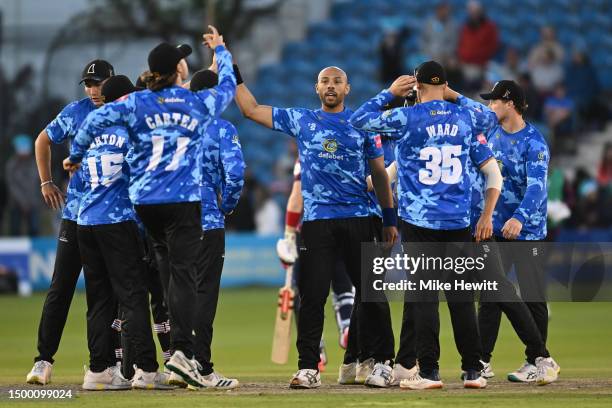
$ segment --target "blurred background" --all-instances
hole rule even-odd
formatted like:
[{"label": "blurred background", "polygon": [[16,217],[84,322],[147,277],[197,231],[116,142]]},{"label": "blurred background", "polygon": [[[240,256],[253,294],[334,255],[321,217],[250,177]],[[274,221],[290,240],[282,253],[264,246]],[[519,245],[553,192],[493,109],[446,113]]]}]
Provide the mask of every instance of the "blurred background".
[{"label": "blurred background", "polygon": [[[320,104],[313,87],[320,68],[335,64],[347,71],[353,89],[346,102],[353,109],[425,60],[436,59],[446,66],[451,87],[473,98],[502,78],[517,80],[526,91],[529,107],[525,118],[539,128],[547,138],[552,154],[549,177],[549,239],[563,241],[612,241],[612,98],[612,2],[604,0],[495,0],[484,2],[455,0],[95,0],[1,0],[0,5],[0,282],[0,291],[18,291],[23,294],[48,288],[55,254],[55,236],[61,215],[43,206],[33,152],[33,140],[66,104],[85,95],[78,82],[84,65],[97,57],[111,61],[117,72],[135,79],[146,67],[147,52],[160,41],[191,43],[195,51],[188,59],[192,71],[210,65],[210,54],[200,43],[206,24],[213,22],[221,31],[249,86],[261,104],[317,108]],[[249,172],[238,208],[227,220],[228,239],[224,286],[255,284],[281,285],[284,273],[276,259],[273,245],[283,229],[284,208],[291,184],[293,165],[297,152],[292,139],[243,119],[233,103],[223,116],[237,126]],[[54,181],[65,186],[68,176],[61,168],[61,161],[67,154],[66,146],[54,146]]]}]

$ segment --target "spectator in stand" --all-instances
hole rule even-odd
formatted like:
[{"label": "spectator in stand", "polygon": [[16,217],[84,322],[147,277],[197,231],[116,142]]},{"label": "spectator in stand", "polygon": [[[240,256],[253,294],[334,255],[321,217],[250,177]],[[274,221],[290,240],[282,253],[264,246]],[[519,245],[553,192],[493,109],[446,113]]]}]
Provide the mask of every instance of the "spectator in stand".
[{"label": "spectator in stand", "polygon": [[574,152],[576,149],[576,142],[574,136],[574,118],[573,114],[575,103],[567,96],[565,86],[561,83],[557,84],[553,94],[545,100],[544,107],[544,112],[547,124],[552,131],[553,137],[553,150],[559,149],[563,152]]},{"label": "spectator in stand", "polygon": [[260,186],[256,192],[257,209],[255,215],[256,233],[260,235],[281,235],[283,231],[282,230],[281,219],[283,215],[281,208],[276,202],[271,194],[270,190],[265,186]]},{"label": "spectator in stand", "polygon": [[7,178],[8,196],[8,211],[10,220],[9,227],[9,233],[14,236],[22,235],[22,224],[26,225],[26,232],[29,237],[37,236],[39,232],[39,223],[40,211],[42,202],[40,197],[38,173],[34,156],[32,154],[32,140],[30,136],[22,134],[17,136],[13,139],[13,146],[15,150],[15,154],[6,162],[5,174]]},{"label": "spectator in stand", "polygon": [[518,82],[520,75],[524,72],[526,72],[526,67],[521,60],[521,56],[517,49],[510,47],[506,49],[504,63],[499,63],[492,60],[487,69],[496,77],[506,80],[512,80]]},{"label": "spectator in stand", "polygon": [[380,79],[383,84],[390,84],[398,77],[404,74],[402,44],[400,32],[394,30],[392,31],[387,31],[384,36],[380,46],[381,69],[380,74]]},{"label": "spectator in stand", "polygon": [[587,179],[579,184],[577,194],[578,199],[575,209],[572,213],[573,214],[572,221],[573,226],[577,228],[596,228],[602,226],[601,211],[601,206],[598,188],[596,181],[592,179]]},{"label": "spectator in stand", "polygon": [[601,130],[609,117],[609,112],[605,105],[601,100],[601,89],[597,73],[585,52],[579,48],[574,48],[570,62],[565,67],[565,77],[572,79],[566,83],[568,95],[575,101],[578,114],[583,124],[592,129]]},{"label": "spectator in stand", "polygon": [[494,22],[487,17],[481,3],[475,0],[470,0],[467,5],[468,19],[461,28],[458,47],[458,54],[459,60],[462,64],[468,90],[475,90],[480,87],[485,67],[495,54],[499,45],[497,28]]},{"label": "spectator in stand", "polygon": [[601,187],[608,187],[612,185],[612,142],[607,142],[604,147],[602,157],[598,167],[597,181]]},{"label": "spectator in stand", "polygon": [[563,48],[556,38],[556,34],[553,28],[549,26],[543,26],[540,33],[541,38],[539,43],[533,47],[528,56],[528,62],[530,69],[537,65],[543,60],[550,57],[555,64],[563,64],[565,52]]},{"label": "spectator in stand", "polygon": [[436,6],[435,14],[427,19],[422,31],[420,44],[422,53],[432,60],[437,61],[446,66],[450,60],[455,58],[456,53],[458,28],[451,16],[451,6],[445,1],[443,1]]},{"label": "spectator in stand", "polygon": [[541,57],[536,60],[536,63],[530,64],[529,69],[533,82],[537,90],[543,98],[549,95],[553,92],[555,85],[563,81],[564,75],[562,64],[555,59],[553,50],[550,49],[543,53]]}]

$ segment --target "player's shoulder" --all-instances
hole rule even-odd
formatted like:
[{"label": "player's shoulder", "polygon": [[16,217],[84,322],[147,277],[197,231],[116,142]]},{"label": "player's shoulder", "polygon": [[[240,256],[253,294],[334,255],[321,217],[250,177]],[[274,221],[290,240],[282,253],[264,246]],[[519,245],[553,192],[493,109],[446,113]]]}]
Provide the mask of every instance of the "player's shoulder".
[{"label": "player's shoulder", "polygon": [[545,138],[538,128],[530,123],[526,121],[526,126],[525,133],[527,140],[530,146],[535,147],[543,147],[548,149],[548,144]]},{"label": "player's shoulder", "polygon": [[66,105],[61,111],[63,115],[68,115],[81,114],[85,113],[86,114],[94,110],[96,107],[88,97],[87,97],[72,102]]}]

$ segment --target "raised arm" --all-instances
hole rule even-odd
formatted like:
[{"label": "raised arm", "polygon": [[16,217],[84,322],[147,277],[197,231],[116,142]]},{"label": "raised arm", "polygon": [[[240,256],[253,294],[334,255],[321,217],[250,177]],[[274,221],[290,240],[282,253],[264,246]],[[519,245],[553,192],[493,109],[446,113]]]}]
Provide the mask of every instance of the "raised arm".
[{"label": "raised arm", "polygon": [[412,88],[416,82],[412,76],[402,76],[395,81],[388,90],[384,90],[374,97],[366,102],[357,109],[350,118],[349,123],[355,128],[371,132],[403,134],[402,130],[405,128],[408,122],[408,108],[399,108],[383,111],[383,106],[387,104],[397,96],[405,96]]},{"label": "raised arm", "polygon": [[469,98],[455,91],[448,87],[446,87],[444,99],[470,109],[470,113],[472,117],[472,122],[474,130],[478,133],[485,133],[498,123],[497,116],[493,111],[483,104]]},{"label": "raised arm", "polygon": [[273,109],[271,106],[263,105],[259,105],[256,99],[244,83],[241,83],[236,90],[236,102],[243,116],[252,120],[268,128],[273,129],[273,115],[272,113]]}]

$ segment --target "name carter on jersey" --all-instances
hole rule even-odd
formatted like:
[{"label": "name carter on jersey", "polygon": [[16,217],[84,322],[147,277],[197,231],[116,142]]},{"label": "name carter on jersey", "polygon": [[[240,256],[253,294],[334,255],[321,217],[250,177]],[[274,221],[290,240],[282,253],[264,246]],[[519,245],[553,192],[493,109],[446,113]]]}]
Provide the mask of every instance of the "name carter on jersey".
[{"label": "name carter on jersey", "polygon": [[153,117],[145,115],[145,121],[148,127],[153,130],[158,127],[176,126],[177,125],[187,129],[194,132],[199,122],[198,120],[192,118],[188,115],[175,112],[176,113],[170,113],[154,114]]}]

